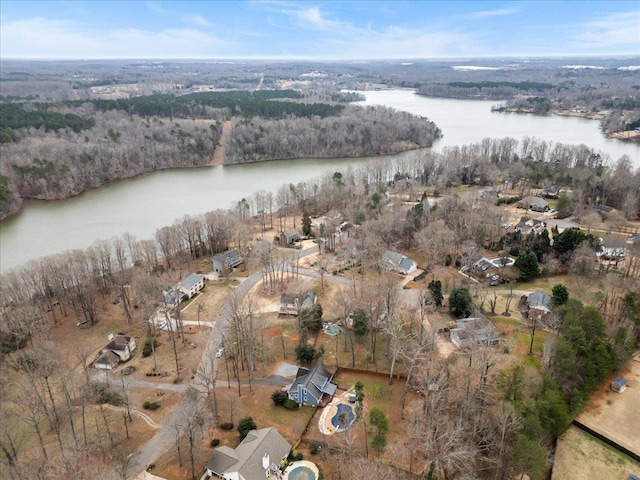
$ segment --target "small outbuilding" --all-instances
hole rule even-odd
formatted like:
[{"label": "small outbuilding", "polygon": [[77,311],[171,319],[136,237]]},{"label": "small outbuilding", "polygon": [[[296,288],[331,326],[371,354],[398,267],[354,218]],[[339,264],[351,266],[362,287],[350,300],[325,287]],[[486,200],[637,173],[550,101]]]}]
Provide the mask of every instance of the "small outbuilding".
[{"label": "small outbuilding", "polygon": [[627,382],[625,378],[623,377],[618,377],[613,380],[611,384],[611,388],[614,392],[621,393],[627,388]]}]

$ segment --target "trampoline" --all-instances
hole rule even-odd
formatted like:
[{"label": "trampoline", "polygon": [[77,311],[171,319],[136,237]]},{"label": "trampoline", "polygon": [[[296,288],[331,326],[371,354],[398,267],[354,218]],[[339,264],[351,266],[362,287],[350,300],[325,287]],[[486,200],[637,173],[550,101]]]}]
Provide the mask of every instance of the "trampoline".
[{"label": "trampoline", "polygon": [[288,473],[287,480],[316,480],[317,477],[314,471],[310,468],[306,466],[297,466]]}]

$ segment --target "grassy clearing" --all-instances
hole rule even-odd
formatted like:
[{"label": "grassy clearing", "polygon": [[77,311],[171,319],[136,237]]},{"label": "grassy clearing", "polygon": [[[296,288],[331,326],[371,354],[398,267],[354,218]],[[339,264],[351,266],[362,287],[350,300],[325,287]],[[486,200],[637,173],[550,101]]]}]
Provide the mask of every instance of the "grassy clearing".
[{"label": "grassy clearing", "polygon": [[571,425],[558,441],[552,476],[552,480],[568,480],[590,478],[596,478],[602,480],[615,480],[627,478],[630,472],[640,476],[640,464],[604,443]]}]

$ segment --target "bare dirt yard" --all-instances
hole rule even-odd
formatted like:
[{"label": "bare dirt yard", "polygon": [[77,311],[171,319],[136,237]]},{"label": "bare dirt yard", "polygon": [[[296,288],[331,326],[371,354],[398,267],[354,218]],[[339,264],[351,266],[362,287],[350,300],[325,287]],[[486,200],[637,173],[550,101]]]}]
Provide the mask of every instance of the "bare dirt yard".
[{"label": "bare dirt yard", "polygon": [[606,382],[593,396],[584,411],[576,418],[585,425],[609,438],[640,456],[640,354],[638,354],[626,366],[612,377],[622,376],[628,381],[628,388],[622,393],[613,392],[610,388],[610,382]]},{"label": "bare dirt yard", "polygon": [[579,480],[591,478],[601,480],[617,480],[626,479],[628,475],[632,473],[640,476],[640,465],[632,459],[586,433],[576,427],[571,426],[558,441],[551,480]]}]

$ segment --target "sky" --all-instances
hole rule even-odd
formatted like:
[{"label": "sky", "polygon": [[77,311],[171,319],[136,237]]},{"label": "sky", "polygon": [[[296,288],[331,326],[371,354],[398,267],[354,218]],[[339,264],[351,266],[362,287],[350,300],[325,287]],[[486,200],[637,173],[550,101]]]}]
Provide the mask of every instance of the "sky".
[{"label": "sky", "polygon": [[386,1],[101,1],[66,1],[2,0],[0,4],[0,58],[61,59],[285,59],[345,60],[552,56],[640,55],[640,2],[636,1]]}]

